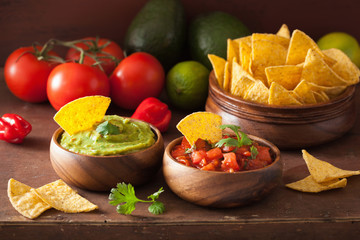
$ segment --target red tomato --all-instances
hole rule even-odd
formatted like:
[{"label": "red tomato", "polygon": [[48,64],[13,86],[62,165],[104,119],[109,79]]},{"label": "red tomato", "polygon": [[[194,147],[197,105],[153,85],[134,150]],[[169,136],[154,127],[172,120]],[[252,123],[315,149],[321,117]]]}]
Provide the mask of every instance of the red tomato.
[{"label": "red tomato", "polygon": [[214,148],[206,152],[207,158],[210,160],[221,159],[223,156],[222,150],[219,148]]},{"label": "red tomato", "polygon": [[192,162],[195,164],[199,164],[202,160],[206,160],[206,151],[204,150],[196,150],[192,152],[191,155]]},{"label": "red tomato", "polygon": [[264,146],[257,146],[258,154],[257,153],[257,158],[262,160],[263,161],[267,163],[265,164],[270,164],[272,163],[272,159],[270,153],[269,148]]},{"label": "red tomato", "polygon": [[78,98],[86,96],[97,95],[109,96],[110,92],[110,86],[108,78],[105,73],[97,68],[90,66],[82,64],[70,62],[68,63],[60,64],[52,71],[48,78],[47,91],[48,98],[52,106],[57,110],[67,103]]},{"label": "red tomato", "polygon": [[208,164],[202,167],[201,169],[204,170],[210,171],[214,171],[219,167],[220,163],[221,162],[217,159],[214,160]]},{"label": "red tomato", "polygon": [[145,99],[149,97],[158,97],[163,89],[165,81],[165,73],[163,67],[157,59],[148,53],[141,52],[137,52],[123,59],[115,69],[113,73],[110,77],[111,93],[112,101],[117,105],[122,108],[131,110],[136,109],[139,104]]},{"label": "red tomato", "polygon": [[198,150],[203,150],[207,151],[210,150],[211,146],[208,142],[204,140],[199,138],[199,140],[198,138],[195,142],[195,149]]},{"label": "red tomato", "polygon": [[[124,57],[123,51],[119,45],[113,41],[103,38],[88,37],[81,40],[93,40],[91,41],[85,41],[80,43],[74,44],[78,47],[84,49],[87,53],[92,54],[98,57],[101,62],[101,66],[106,74],[109,75],[111,74],[117,65],[117,63],[123,59]],[[74,48],[70,48],[65,56],[67,60],[75,61],[79,61],[80,56],[80,52]],[[91,57],[85,55],[83,63],[84,64],[92,66],[96,61]],[[114,61],[109,57],[114,57],[118,60]]]},{"label": "red tomato", "polygon": [[186,150],[187,149],[191,148],[191,145],[190,144],[184,136],[182,139],[182,140],[181,144],[182,148]]},{"label": "red tomato", "polygon": [[171,151],[171,156],[175,158],[182,156],[183,156],[187,153],[185,153],[185,149],[180,145],[176,145]]},{"label": "red tomato", "polygon": [[[14,95],[22,100],[29,102],[36,103],[43,102],[47,100],[46,88],[47,84],[48,77],[53,68],[59,64],[48,60],[40,60],[34,55],[35,51],[33,47],[23,47],[16,50],[10,54],[6,61],[4,68],[4,74],[6,83],[9,89]],[[48,54],[54,56],[58,56],[55,52],[50,51]],[[41,49],[40,47],[36,48],[40,51]]]},{"label": "red tomato", "polygon": [[229,152],[231,153],[223,153],[224,159],[222,162],[221,168],[223,171],[230,172],[238,171],[240,168],[236,160],[236,154],[233,152]]}]

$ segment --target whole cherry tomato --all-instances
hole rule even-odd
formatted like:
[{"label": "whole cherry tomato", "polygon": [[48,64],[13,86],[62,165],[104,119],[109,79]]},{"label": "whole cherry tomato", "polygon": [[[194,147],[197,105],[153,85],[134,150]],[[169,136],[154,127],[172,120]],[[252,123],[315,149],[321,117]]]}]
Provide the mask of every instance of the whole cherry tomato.
[{"label": "whole cherry tomato", "polygon": [[9,89],[15,96],[24,101],[35,103],[43,102],[47,100],[47,96],[46,89],[48,76],[54,67],[59,64],[51,60],[52,56],[59,57],[56,53],[52,51],[41,52],[42,48],[40,47],[21,47],[10,54],[5,63],[4,70],[5,81]]},{"label": "whole cherry tomato", "polygon": [[[102,68],[107,75],[111,74],[117,65],[124,57],[123,51],[119,45],[113,41],[103,38],[88,37],[81,39],[83,41],[74,45],[81,48],[86,52],[93,55],[97,57],[101,64],[100,64]],[[74,48],[70,48],[65,56],[67,60],[75,61],[79,61],[80,56],[80,52]],[[89,56],[85,56],[83,64],[92,65],[95,63],[95,59]]]},{"label": "whole cherry tomato", "polygon": [[78,98],[93,95],[97,95],[110,96],[110,89],[109,80],[105,73],[97,68],[88,65],[70,62],[68,63],[64,63],[59,65],[55,68],[53,70],[49,76],[47,86],[47,92],[48,98],[52,106],[57,110],[67,103]]},{"label": "whole cherry tomato", "polygon": [[125,58],[120,63],[115,69],[113,73],[110,77],[111,93],[112,101],[117,105],[125,109],[133,110],[145,99],[149,97],[158,97],[164,87],[165,79],[165,72],[160,62],[156,58],[149,54],[144,52],[136,52]]}]

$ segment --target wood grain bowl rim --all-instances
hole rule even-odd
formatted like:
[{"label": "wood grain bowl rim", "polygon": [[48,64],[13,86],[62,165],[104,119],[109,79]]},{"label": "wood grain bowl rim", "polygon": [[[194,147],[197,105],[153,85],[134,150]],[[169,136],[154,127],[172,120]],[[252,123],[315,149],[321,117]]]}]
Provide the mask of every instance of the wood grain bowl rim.
[{"label": "wood grain bowl rim", "polygon": [[249,138],[257,142],[262,145],[268,146],[269,147],[271,151],[271,155],[276,157],[275,158],[274,160],[271,164],[259,169],[243,171],[239,171],[231,173],[218,171],[208,171],[199,169],[191,166],[187,166],[175,160],[171,155],[170,150],[176,145],[181,142],[183,136],[180,137],[173,140],[169,143],[165,149],[164,156],[164,158],[166,158],[170,159],[181,167],[186,168],[191,171],[200,171],[204,174],[220,174],[225,175],[223,174],[233,175],[248,174],[256,172],[260,172],[271,168],[275,166],[279,162],[281,161],[281,153],[278,147],[269,141],[265,139],[255,136],[251,135],[247,135]]},{"label": "wood grain bowl rim", "polygon": [[330,106],[343,101],[353,96],[356,88],[355,85],[348,86],[343,93],[327,102],[321,103],[312,104],[296,105],[290,105],[282,106],[265,104],[248,101],[236,96],[229,93],[220,88],[218,84],[213,70],[209,73],[209,92],[213,91],[217,93],[227,99],[229,99],[240,104],[242,104],[259,108],[270,109],[279,109],[294,110],[298,110],[305,109],[303,110],[321,108]]},{"label": "wood grain bowl rim", "polygon": [[[64,131],[61,127],[55,130],[53,134],[51,139],[55,145],[56,146],[60,149],[66,152],[77,155],[86,157],[103,158],[116,158],[134,155],[145,152],[146,151],[151,151],[152,149],[156,149],[157,145],[162,143],[162,136],[160,131],[153,125],[149,123],[136,119],[130,119],[133,121],[137,121],[142,122],[148,124],[153,132],[154,132],[156,139],[155,143],[149,147],[135,152],[126,154],[106,155],[90,155],[78,153],[74,152],[62,147],[59,143],[59,139],[61,135]],[[123,117],[126,118],[128,117]]]}]

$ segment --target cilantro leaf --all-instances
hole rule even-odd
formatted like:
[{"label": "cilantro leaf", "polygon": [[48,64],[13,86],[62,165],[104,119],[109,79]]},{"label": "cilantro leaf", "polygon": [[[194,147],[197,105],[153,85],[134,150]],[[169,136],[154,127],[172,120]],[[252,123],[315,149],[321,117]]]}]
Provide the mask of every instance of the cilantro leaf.
[{"label": "cilantro leaf", "polygon": [[153,202],[148,208],[148,211],[151,213],[156,215],[161,214],[165,211],[165,208],[163,203],[158,201]]},{"label": "cilantro leaf", "polygon": [[258,152],[257,148],[253,145],[250,147],[251,155],[251,159],[255,159],[258,154]]},{"label": "cilantro leaf", "polygon": [[156,192],[149,196],[148,197],[149,200],[142,200],[136,197],[134,187],[130,184],[122,183],[118,183],[116,188],[112,188],[109,197],[109,204],[114,205],[112,206],[117,206],[116,209],[118,213],[127,215],[132,213],[135,209],[135,205],[139,202],[150,203],[155,206],[149,207],[149,211],[154,214],[159,214],[165,211],[164,205],[160,202],[156,201],[159,197],[160,194],[164,191],[162,187]]},{"label": "cilantro leaf", "polygon": [[149,196],[148,195],[148,199],[152,199],[154,201],[158,199],[160,194],[163,192],[164,192],[163,187],[161,187],[158,191]]},{"label": "cilantro leaf", "polygon": [[224,145],[225,143],[225,146],[231,146],[240,147],[244,145],[250,145],[252,144],[252,140],[243,132],[241,130],[240,132],[240,127],[235,125],[230,125],[225,124],[218,127],[223,130],[226,128],[228,128],[232,130],[235,134],[237,138],[237,140],[233,138],[226,138],[222,139],[214,146],[219,147],[220,147]]},{"label": "cilantro leaf", "polygon": [[98,125],[96,129],[97,132],[102,135],[115,135],[120,133],[120,132],[119,128],[115,125],[112,124],[108,121],[104,121],[104,122]]},{"label": "cilantro leaf", "polygon": [[117,207],[117,211],[122,214],[131,214],[132,212],[135,208],[135,204],[141,200],[136,197],[134,187],[130,184],[126,185],[125,183],[119,183],[116,188],[111,189],[111,194],[110,192],[109,199],[112,200],[108,203],[115,206],[118,205]]},{"label": "cilantro leaf", "polygon": [[252,144],[252,140],[243,132],[240,132],[241,136],[239,143],[240,146],[246,145],[250,145]]},{"label": "cilantro leaf", "polygon": [[215,144],[216,147],[222,147],[223,145],[228,147],[232,146],[236,146],[238,145],[238,141],[236,139],[230,138],[225,138],[223,139],[222,139]]},{"label": "cilantro leaf", "polygon": [[127,202],[127,203],[120,205],[118,205],[116,209],[118,213],[122,214],[127,215],[131,214],[135,209],[135,206],[136,202]]}]

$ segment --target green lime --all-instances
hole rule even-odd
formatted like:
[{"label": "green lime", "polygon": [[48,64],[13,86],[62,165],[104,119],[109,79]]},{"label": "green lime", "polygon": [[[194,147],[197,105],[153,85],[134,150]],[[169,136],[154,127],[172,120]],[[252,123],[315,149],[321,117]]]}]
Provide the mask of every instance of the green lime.
[{"label": "green lime", "polygon": [[198,61],[203,64],[209,69],[211,69],[211,64],[207,56],[209,54],[213,54],[226,59],[227,45],[227,38],[233,39],[246,36],[251,34],[247,27],[237,18],[234,16],[224,12],[217,11],[198,16],[189,25],[188,43],[190,51],[190,54],[193,60]]},{"label": "green lime", "polygon": [[209,70],[205,66],[198,62],[194,61],[185,61],[177,64],[168,72],[166,79],[166,91],[169,99],[172,105],[178,108],[185,110],[191,110],[198,109],[204,107],[208,93],[208,84]]},{"label": "green lime", "polygon": [[342,32],[333,32],[325,35],[318,40],[317,43],[320,49],[324,50],[325,49],[336,48],[342,50],[359,68],[360,66],[360,47],[358,42],[354,37],[349,34]]}]

